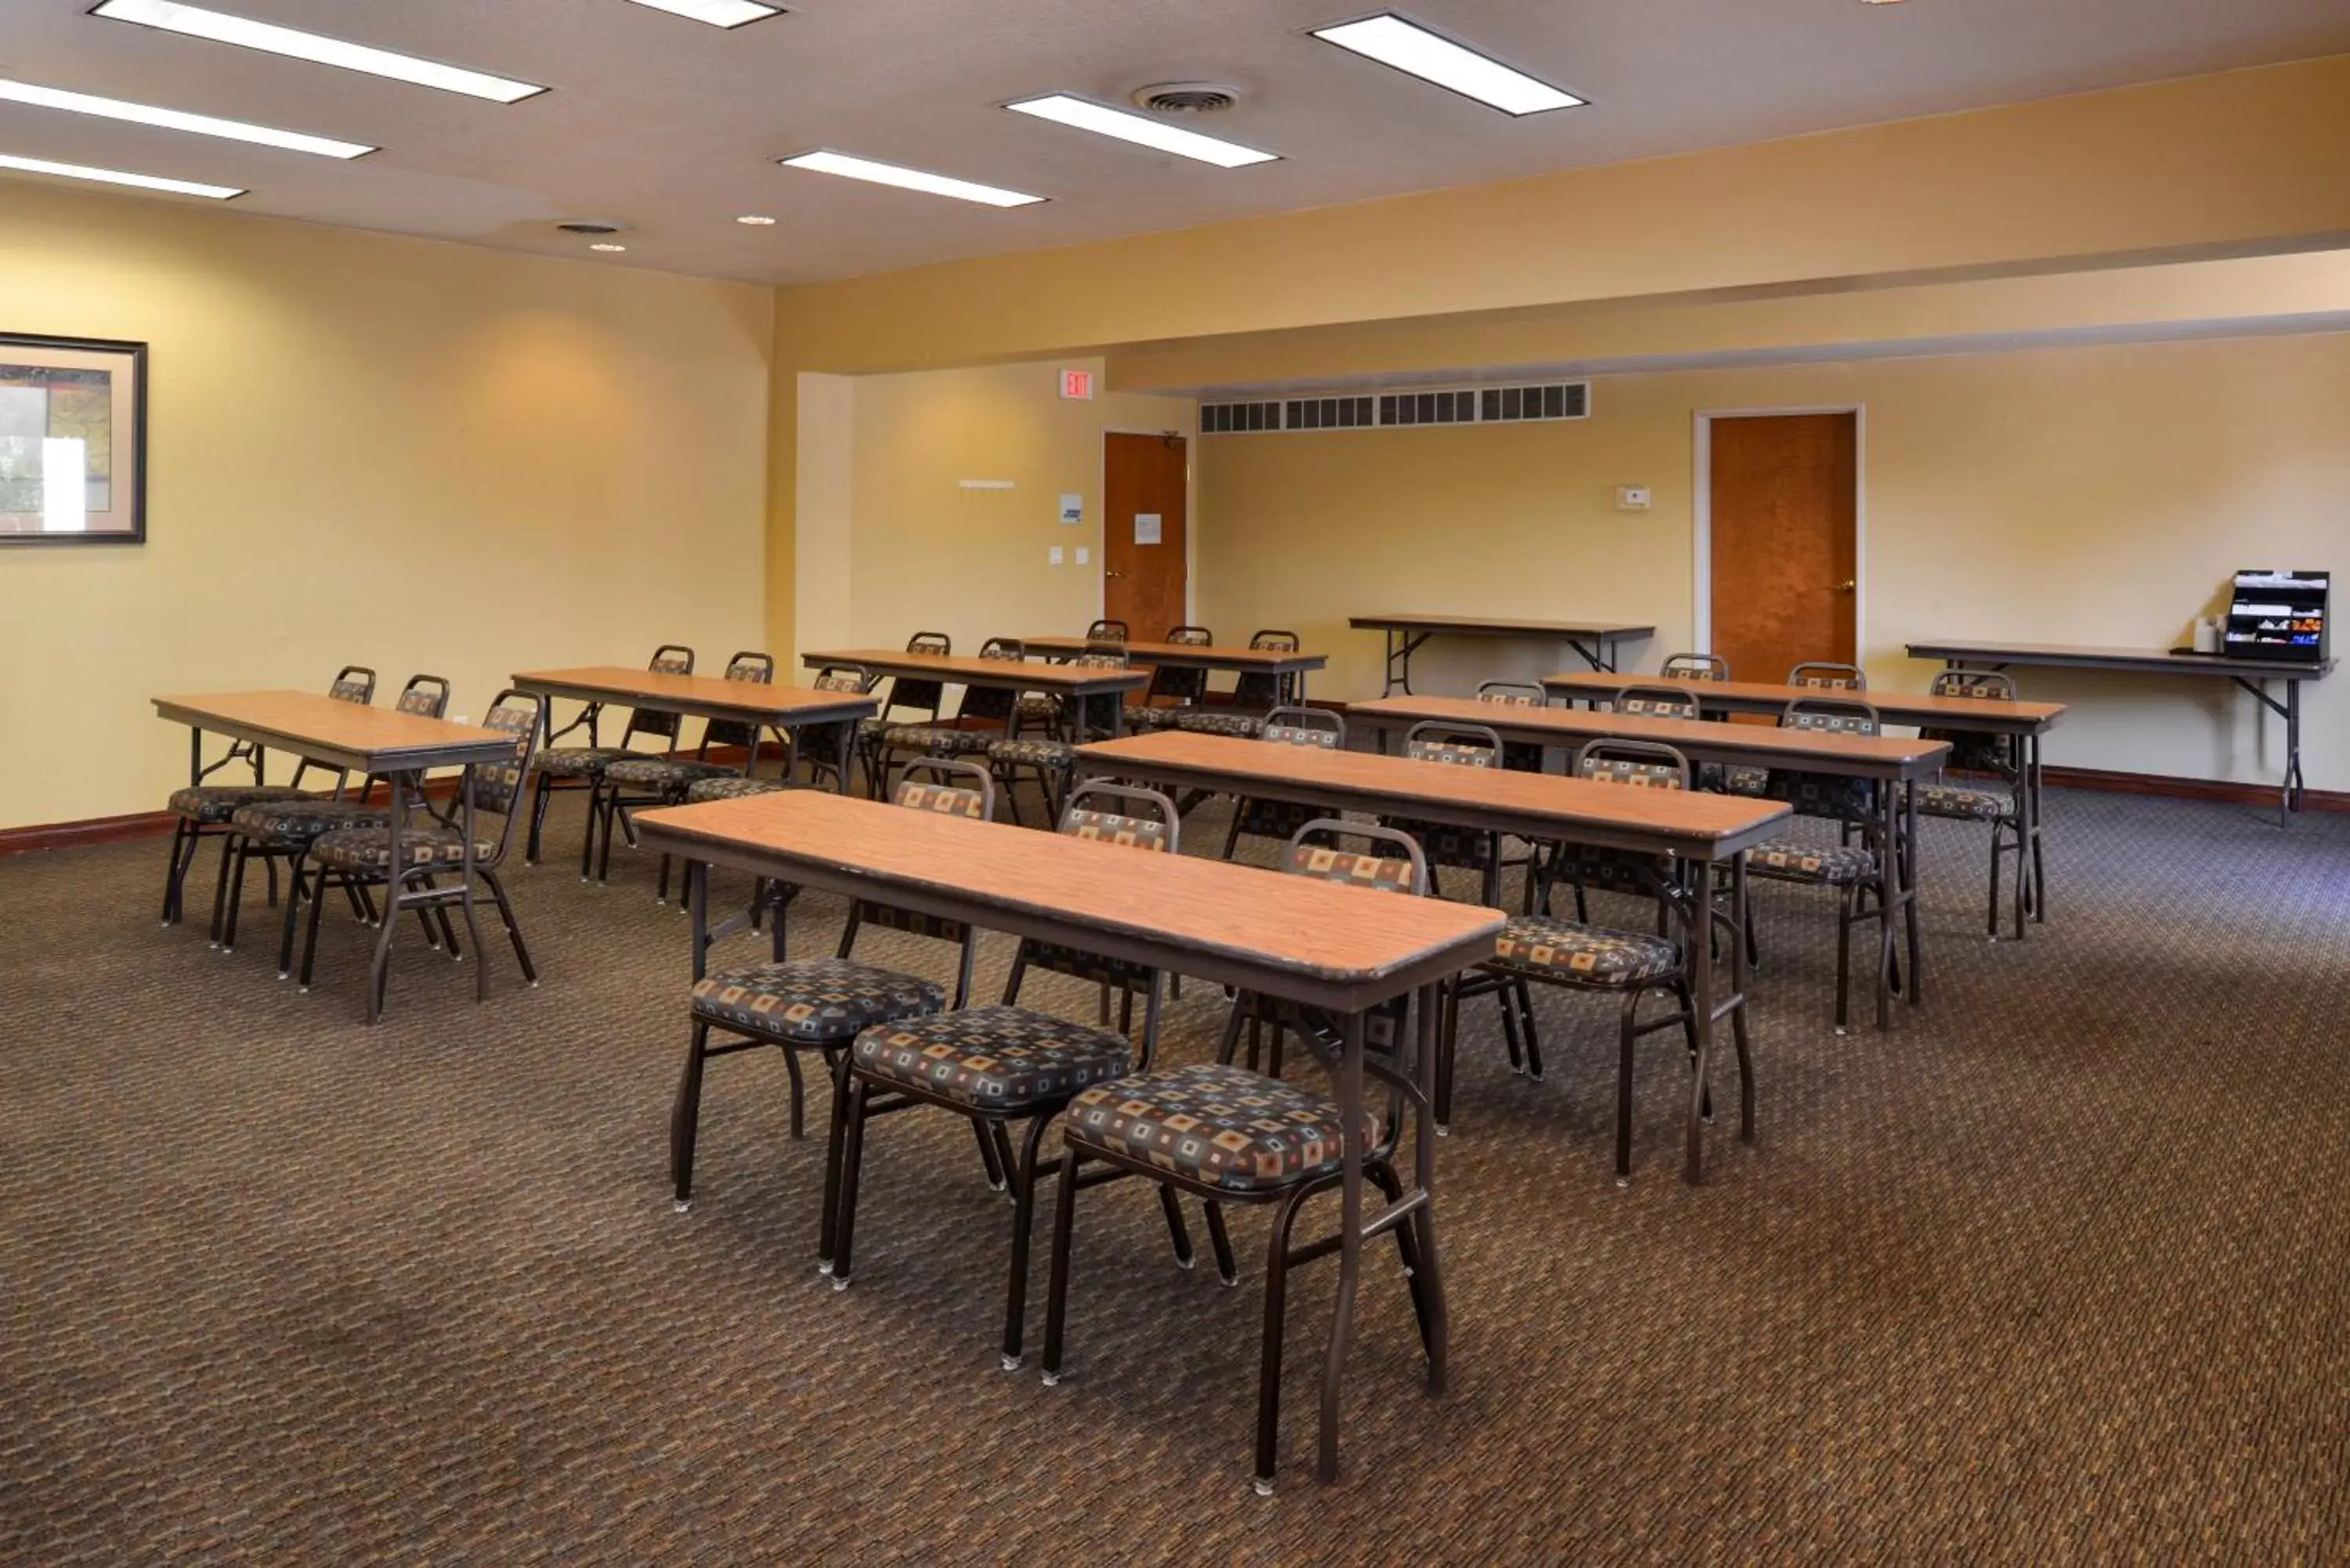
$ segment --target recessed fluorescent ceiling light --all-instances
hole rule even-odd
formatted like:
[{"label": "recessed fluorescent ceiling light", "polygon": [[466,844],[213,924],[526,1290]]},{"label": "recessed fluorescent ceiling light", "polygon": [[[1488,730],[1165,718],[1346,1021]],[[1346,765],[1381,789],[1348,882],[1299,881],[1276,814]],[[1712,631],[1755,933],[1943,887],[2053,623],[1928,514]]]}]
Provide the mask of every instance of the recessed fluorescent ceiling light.
[{"label": "recessed fluorescent ceiling light", "polygon": [[633,0],[637,4],[729,29],[780,13],[781,7],[758,3],[754,0]]},{"label": "recessed fluorescent ceiling light", "polygon": [[509,104],[545,91],[546,88],[167,0],[102,0],[92,15],[368,73]]},{"label": "recessed fluorescent ceiling light", "polygon": [[1522,115],[1581,105],[1586,101],[1390,14],[1313,31],[1315,36],[1512,114]]},{"label": "recessed fluorescent ceiling light", "polygon": [[91,115],[343,159],[354,159],[377,150],[373,147],[237,121],[47,88],[0,78],[0,99]]},{"label": "recessed fluorescent ceiling light", "polygon": [[735,221],[740,224],[754,226],[772,226],[778,221],[773,216],[758,214],[745,214],[737,217]]},{"label": "recessed fluorescent ceiling light", "polygon": [[1005,105],[1010,110],[1223,167],[1234,168],[1277,160],[1275,155],[1160,122],[1144,116],[1118,110],[1066,94],[1054,94]]},{"label": "recessed fluorescent ceiling light", "polygon": [[0,168],[223,200],[232,199],[245,193],[242,188],[231,187],[0,154]]},{"label": "recessed fluorescent ceiling light", "polygon": [[784,165],[1004,208],[1037,203],[1045,198],[829,151],[815,151],[780,160]]}]

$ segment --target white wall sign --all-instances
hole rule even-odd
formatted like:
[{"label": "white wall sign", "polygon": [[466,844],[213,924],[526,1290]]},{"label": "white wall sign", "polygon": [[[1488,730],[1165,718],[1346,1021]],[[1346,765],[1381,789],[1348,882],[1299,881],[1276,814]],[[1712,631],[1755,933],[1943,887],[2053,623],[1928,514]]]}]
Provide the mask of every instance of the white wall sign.
[{"label": "white wall sign", "polygon": [[1134,543],[1138,545],[1156,545],[1162,542],[1162,514],[1137,514],[1134,520]]},{"label": "white wall sign", "polygon": [[1073,493],[1063,493],[1059,498],[1059,522],[1064,524],[1077,524],[1083,522],[1083,494]]}]

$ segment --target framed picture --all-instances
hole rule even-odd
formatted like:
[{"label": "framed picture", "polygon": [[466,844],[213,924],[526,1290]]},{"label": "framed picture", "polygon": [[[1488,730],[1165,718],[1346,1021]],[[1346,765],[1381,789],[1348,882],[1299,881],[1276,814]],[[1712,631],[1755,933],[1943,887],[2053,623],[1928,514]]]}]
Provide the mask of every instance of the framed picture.
[{"label": "framed picture", "polygon": [[0,546],[143,543],[147,344],[0,333]]}]

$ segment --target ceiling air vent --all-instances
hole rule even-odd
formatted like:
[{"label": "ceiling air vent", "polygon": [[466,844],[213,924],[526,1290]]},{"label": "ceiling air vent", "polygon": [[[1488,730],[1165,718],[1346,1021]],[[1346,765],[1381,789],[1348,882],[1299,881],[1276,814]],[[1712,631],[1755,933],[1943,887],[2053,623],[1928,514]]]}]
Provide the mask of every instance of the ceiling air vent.
[{"label": "ceiling air vent", "polygon": [[1481,389],[1480,422],[1506,422],[1586,418],[1588,411],[1588,383],[1555,384]]},{"label": "ceiling air vent", "polygon": [[1132,100],[1139,107],[1153,113],[1172,116],[1221,113],[1232,108],[1238,100],[1238,91],[1231,87],[1211,83],[1187,82],[1159,84],[1139,88],[1132,96]]},{"label": "ceiling air vent", "polygon": [[600,220],[576,220],[560,222],[554,225],[560,231],[571,234],[592,237],[607,236],[622,232],[624,225],[615,222]]},{"label": "ceiling air vent", "polygon": [[1201,405],[1199,430],[1203,434],[1214,434],[1447,426],[1579,420],[1590,417],[1589,382],[1565,382],[1503,387],[1407,388],[1302,392],[1275,401],[1212,402]]},{"label": "ceiling air vent", "polygon": [[1281,431],[1283,427],[1284,404],[1278,400],[1202,405],[1200,410],[1200,429],[1202,433],[1242,433]]}]

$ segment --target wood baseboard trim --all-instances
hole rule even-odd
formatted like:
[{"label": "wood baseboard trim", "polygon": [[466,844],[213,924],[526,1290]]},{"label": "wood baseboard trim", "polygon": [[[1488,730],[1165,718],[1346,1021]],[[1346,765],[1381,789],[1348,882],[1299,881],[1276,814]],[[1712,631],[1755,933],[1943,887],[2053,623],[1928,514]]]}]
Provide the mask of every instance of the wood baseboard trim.
[{"label": "wood baseboard trim", "polygon": [[[2043,768],[2043,779],[2048,786],[2241,805],[2273,809],[2279,805],[2281,785],[2212,780],[2054,765]],[[2306,810],[2337,814],[2350,813],[2350,792],[2305,790],[2304,804]]]}]

